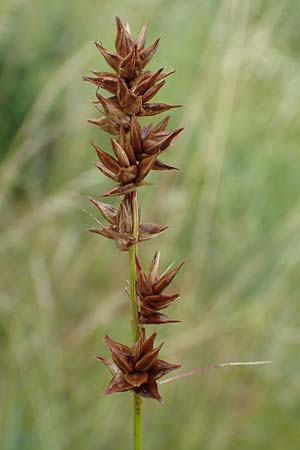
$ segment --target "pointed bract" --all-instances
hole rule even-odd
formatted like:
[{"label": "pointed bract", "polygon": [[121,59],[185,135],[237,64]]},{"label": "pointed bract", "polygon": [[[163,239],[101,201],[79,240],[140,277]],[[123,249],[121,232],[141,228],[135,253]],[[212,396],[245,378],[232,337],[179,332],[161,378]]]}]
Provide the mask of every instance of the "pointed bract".
[{"label": "pointed bract", "polygon": [[105,49],[100,42],[96,41],[95,44],[98,49],[101,53],[108,64],[117,72],[119,68],[120,64],[122,60],[121,56],[113,52],[111,52]]},{"label": "pointed bract", "polygon": [[123,56],[126,56],[132,48],[133,42],[129,33],[125,27],[124,26],[119,17],[116,17],[117,31],[115,42],[115,47],[118,53]]},{"label": "pointed bract", "polygon": [[184,261],[180,263],[176,268],[171,269],[158,280],[153,286],[153,290],[155,294],[161,293],[172,281],[182,267],[185,263],[185,259]]},{"label": "pointed bract", "polygon": [[137,46],[138,50],[142,50],[143,49],[145,44],[146,38],[147,25],[145,24],[144,24],[135,42],[136,46]]}]

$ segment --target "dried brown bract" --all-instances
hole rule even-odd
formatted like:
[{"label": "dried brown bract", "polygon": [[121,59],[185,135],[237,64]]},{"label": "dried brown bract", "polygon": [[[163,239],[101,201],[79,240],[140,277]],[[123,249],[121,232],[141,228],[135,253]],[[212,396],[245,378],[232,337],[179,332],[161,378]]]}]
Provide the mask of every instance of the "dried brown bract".
[{"label": "dried brown bract", "polygon": [[161,400],[156,381],[168,373],[180,367],[178,364],[172,364],[157,358],[163,343],[154,349],[154,343],[157,333],[153,333],[147,340],[146,338],[145,331],[142,327],[139,338],[132,348],[114,341],[105,335],[105,341],[112,355],[112,361],[97,355],[97,357],[102,363],[108,367],[113,377],[104,393],[109,394],[127,391],[133,391],[143,397],[152,398],[160,401]]}]

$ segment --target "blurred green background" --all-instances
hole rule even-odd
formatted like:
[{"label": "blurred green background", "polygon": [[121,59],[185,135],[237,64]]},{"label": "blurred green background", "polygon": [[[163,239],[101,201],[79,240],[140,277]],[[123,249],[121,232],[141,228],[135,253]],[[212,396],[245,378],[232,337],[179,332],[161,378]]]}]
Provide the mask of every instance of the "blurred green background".
[{"label": "blurred green background", "polygon": [[131,395],[101,396],[110,376],[93,356],[107,353],[101,338],[106,331],[112,338],[129,343],[129,305],[123,290],[127,274],[127,254],[119,253],[113,242],[86,233],[86,227],[94,225],[94,219],[82,210],[95,214],[86,197],[100,193],[112,186],[90,163],[95,157],[87,141],[91,138],[105,146],[109,137],[86,123],[87,117],[98,117],[92,105],[94,88],[80,79],[91,68],[106,70],[106,66],[92,42],[97,38],[108,48],[113,48],[116,13],[129,22],[135,35],[146,19],[149,25],[148,43],[160,34],[163,41],[149,68],[177,69],[158,98],[169,103],[184,103],[184,108],[173,113],[171,127],[185,125],[186,131],[164,159],[182,169],[179,173],[151,173],[155,187],[139,190],[144,219],[171,225],[170,231],[140,248],[143,262],[148,265],[154,250],[160,247],[164,266],[188,256],[190,260],[175,282],[183,297],[169,314],[183,319],[183,324],[158,328],[166,342],[161,356],[184,365],[183,371],[219,362],[273,359],[273,366],[224,368],[160,387],[165,403],[145,401],[145,449],[204,450],[299,449],[300,385],[299,379],[300,151],[300,3],[295,1],[225,0],[151,0],[85,1],[3,0],[0,7],[0,140],[1,144],[0,189],[1,228],[0,333],[0,450],[100,450],[131,449]]}]

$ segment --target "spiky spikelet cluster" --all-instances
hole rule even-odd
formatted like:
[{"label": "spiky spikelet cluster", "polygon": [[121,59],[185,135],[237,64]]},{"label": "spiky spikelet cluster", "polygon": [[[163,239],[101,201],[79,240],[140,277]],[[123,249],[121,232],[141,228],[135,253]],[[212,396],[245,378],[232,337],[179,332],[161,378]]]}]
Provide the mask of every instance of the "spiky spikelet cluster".
[{"label": "spiky spikelet cluster", "polygon": [[[114,240],[118,248],[122,251],[127,251],[131,245],[135,243],[135,239],[133,235],[132,210],[132,204],[128,195],[125,195],[120,204],[118,209],[112,205],[98,201],[92,198],[90,198],[91,203],[95,205],[103,216],[110,224],[110,225],[99,228],[89,228],[89,231],[105,237]],[[148,240],[156,236],[164,231],[169,227],[165,226],[162,226],[152,223],[140,223],[139,226],[138,241],[140,242]]]},{"label": "spiky spikelet cluster", "polygon": [[168,307],[171,303],[179,298],[179,294],[163,294],[164,290],[167,288],[183,265],[185,261],[184,261],[176,267],[167,271],[162,275],[159,274],[159,265],[160,253],[157,251],[154,256],[148,274],[145,273],[137,256],[136,258],[137,274],[137,283],[138,305],[139,320],[141,324],[157,324],[181,322],[178,320],[169,319],[166,315],[161,313],[162,310]]},{"label": "spiky spikelet cluster", "polygon": [[102,363],[108,367],[113,377],[104,394],[109,394],[117,392],[133,391],[141,396],[161,400],[157,386],[157,380],[181,366],[176,364],[171,364],[163,360],[158,359],[158,355],[163,343],[154,349],[154,343],[157,333],[153,333],[147,340],[144,328],[142,329],[139,338],[132,348],[114,341],[105,335],[105,341],[112,355],[112,361],[100,356],[97,357]]},{"label": "spiky spikelet cluster", "polygon": [[[139,223],[136,235],[133,229],[133,217],[132,196],[138,187],[149,184],[144,180],[151,170],[172,170],[177,169],[160,160],[160,156],[173,144],[176,137],[182,132],[182,128],[166,131],[170,116],[166,117],[156,124],[150,123],[142,127],[137,118],[144,116],[153,116],[181,106],[150,102],[164,85],[167,77],[175,71],[164,73],[162,68],[153,72],[144,69],[157,51],[159,39],[146,48],[146,28],[145,24],[136,40],[132,38],[128,25],[124,26],[119,18],[116,17],[117,31],[115,42],[115,52],[105,49],[99,41],[95,45],[114,72],[91,71],[94,75],[83,79],[97,86],[95,106],[101,110],[102,117],[98,119],[89,119],[89,122],[112,135],[110,153],[92,143],[100,161],[94,164],[103,174],[117,184],[103,194],[103,197],[122,196],[118,207],[89,198],[91,202],[96,206],[109,225],[88,229],[92,232],[113,240],[121,251],[128,251],[134,243],[150,239],[168,228],[151,223]],[[184,263],[160,276],[158,271],[159,257],[158,251],[154,256],[149,274],[145,273],[138,259],[136,259],[137,279],[136,291],[138,299],[138,316],[140,335],[134,347],[130,348],[105,337],[105,341],[111,352],[113,361],[98,357],[110,370],[113,377],[105,393],[121,392],[131,390],[142,396],[160,400],[156,381],[170,371],[181,367],[158,359],[158,354],[161,347],[153,348],[156,332],[146,340],[144,325],[176,322],[160,312],[174,301],[179,298],[179,294],[163,294],[164,290],[171,282]],[[103,89],[109,92],[110,96],[105,98],[98,90]]]},{"label": "spiky spikelet cluster", "polygon": [[84,79],[114,95],[107,98],[101,95],[97,88],[95,105],[100,106],[103,116],[99,119],[90,119],[89,122],[98,126],[103,130],[118,137],[111,140],[111,144],[114,157],[97,146],[94,146],[100,161],[96,165],[100,171],[109,178],[118,183],[116,187],[107,192],[106,196],[123,195],[130,192],[140,185],[145,184],[144,179],[151,170],[170,170],[174,168],[160,161],[158,157],[171,146],[174,140],[183,129],[180,128],[170,132],[166,131],[169,118],[164,119],[156,125],[152,124],[142,127],[138,123],[137,116],[156,115],[181,105],[168,105],[164,103],[148,103],[157,93],[165,83],[165,78],[174,71],[163,74],[163,67],[154,73],[143,70],[150,61],[158,48],[159,38],[150,46],[145,48],[146,32],[146,26],[143,27],[137,39],[133,41],[128,27],[124,27],[121,20],[117,17],[117,34],[115,42],[116,52],[111,52],[105,49],[100,42],[96,42],[97,47],[115,73],[93,71],[95,77],[84,77]]}]

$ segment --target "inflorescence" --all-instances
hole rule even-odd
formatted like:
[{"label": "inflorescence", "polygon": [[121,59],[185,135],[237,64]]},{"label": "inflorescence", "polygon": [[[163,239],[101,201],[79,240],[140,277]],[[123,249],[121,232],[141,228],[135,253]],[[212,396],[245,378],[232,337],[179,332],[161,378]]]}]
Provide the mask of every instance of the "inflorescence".
[{"label": "inflorescence", "polygon": [[[152,45],[145,47],[146,37],[145,24],[137,38],[133,39],[128,25],[124,26],[121,20],[116,17],[117,31],[115,42],[115,53],[106,49],[97,41],[95,45],[114,72],[91,71],[94,75],[83,79],[97,86],[95,106],[101,111],[102,117],[98,119],[89,119],[90,122],[111,135],[111,153],[92,143],[99,160],[95,165],[104,175],[115,182],[114,186],[102,195],[106,197],[121,196],[119,207],[89,198],[109,224],[98,228],[90,228],[89,231],[113,240],[121,251],[128,251],[132,246],[156,236],[168,228],[152,223],[140,223],[140,207],[138,207],[138,229],[135,235],[134,228],[133,193],[141,186],[151,185],[145,180],[151,170],[167,171],[177,169],[167,164],[160,159],[163,154],[174,142],[184,128],[180,128],[170,131],[166,130],[170,116],[166,117],[156,124],[150,123],[143,127],[139,122],[140,117],[157,115],[182,105],[150,102],[165,84],[166,80],[174,71],[164,73],[163,67],[154,72],[145,69],[157,50],[160,39],[156,39]],[[154,347],[155,333],[146,339],[145,325],[177,322],[161,312],[179,298],[179,294],[168,294],[164,292],[185,262],[159,275],[159,252],[155,252],[148,274],[144,271],[137,255],[135,259],[136,269],[137,326],[139,330],[136,342],[130,347],[114,341],[106,336],[105,341],[112,355],[112,361],[100,356],[96,357],[110,370],[113,377],[104,394],[110,394],[116,392],[133,391],[140,396],[161,400],[157,387],[157,380],[181,365],[171,364],[158,358],[161,346]],[[100,88],[108,91],[111,96],[105,97],[99,92]]]}]

